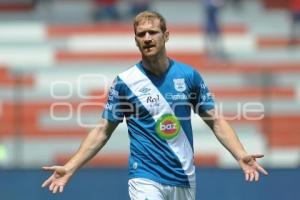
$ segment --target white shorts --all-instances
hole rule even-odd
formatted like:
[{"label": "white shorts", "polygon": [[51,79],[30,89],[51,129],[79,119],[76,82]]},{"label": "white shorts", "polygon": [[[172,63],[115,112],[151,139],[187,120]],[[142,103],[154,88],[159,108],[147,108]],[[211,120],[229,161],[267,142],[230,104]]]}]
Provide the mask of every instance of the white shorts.
[{"label": "white shorts", "polygon": [[148,179],[140,178],[133,178],[135,179],[131,179],[128,181],[129,189],[129,195],[131,200],[195,200],[195,195],[196,191],[195,188],[189,188],[173,186],[163,185],[154,181]]}]

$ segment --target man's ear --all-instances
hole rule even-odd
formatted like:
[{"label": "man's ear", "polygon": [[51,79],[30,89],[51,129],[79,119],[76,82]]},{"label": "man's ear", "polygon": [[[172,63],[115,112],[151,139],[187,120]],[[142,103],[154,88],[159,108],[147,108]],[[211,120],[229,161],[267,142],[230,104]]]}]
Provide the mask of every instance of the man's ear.
[{"label": "man's ear", "polygon": [[169,31],[167,29],[164,34],[165,41],[166,43],[169,39]]}]

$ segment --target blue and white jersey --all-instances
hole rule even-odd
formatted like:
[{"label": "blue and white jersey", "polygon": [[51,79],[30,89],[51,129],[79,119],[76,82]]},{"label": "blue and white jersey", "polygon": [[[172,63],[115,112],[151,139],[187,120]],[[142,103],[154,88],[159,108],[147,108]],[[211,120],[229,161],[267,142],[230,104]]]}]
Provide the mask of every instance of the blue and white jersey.
[{"label": "blue and white jersey", "polygon": [[129,174],[129,178],[146,178],[162,184],[185,187],[195,187],[195,172],[194,159],[193,140],[191,122],[191,108],[198,112],[203,112],[214,108],[214,102],[204,82],[198,72],[191,67],[170,59],[170,65],[164,74],[159,77],[154,75],[143,67],[141,62],[132,67],[126,71],[118,75],[110,90],[106,107],[102,117],[112,122],[122,122],[125,117],[127,123],[130,141]]}]

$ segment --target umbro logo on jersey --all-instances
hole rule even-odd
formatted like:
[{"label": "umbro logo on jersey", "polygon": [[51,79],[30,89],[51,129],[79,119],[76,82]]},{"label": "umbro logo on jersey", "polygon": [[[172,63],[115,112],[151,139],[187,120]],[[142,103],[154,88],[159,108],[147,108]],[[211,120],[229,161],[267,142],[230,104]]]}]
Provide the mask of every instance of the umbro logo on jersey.
[{"label": "umbro logo on jersey", "polygon": [[151,89],[146,87],[142,87],[142,88],[138,90],[137,98],[138,97],[142,97],[143,96],[150,95],[150,93]]},{"label": "umbro logo on jersey", "polygon": [[176,90],[176,91],[181,92],[185,91],[187,87],[186,86],[184,78],[181,78],[177,79],[173,79],[174,86]]},{"label": "umbro logo on jersey", "polygon": [[140,92],[144,94],[148,93],[151,89],[146,87],[144,87],[140,89],[139,92]]}]

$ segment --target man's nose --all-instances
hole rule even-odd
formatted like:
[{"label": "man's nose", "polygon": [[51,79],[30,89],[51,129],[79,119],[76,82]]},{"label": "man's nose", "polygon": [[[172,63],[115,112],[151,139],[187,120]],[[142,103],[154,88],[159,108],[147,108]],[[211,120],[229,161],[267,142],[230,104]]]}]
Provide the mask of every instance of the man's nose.
[{"label": "man's nose", "polygon": [[152,39],[151,35],[147,32],[145,35],[145,40],[146,42],[150,42]]}]

